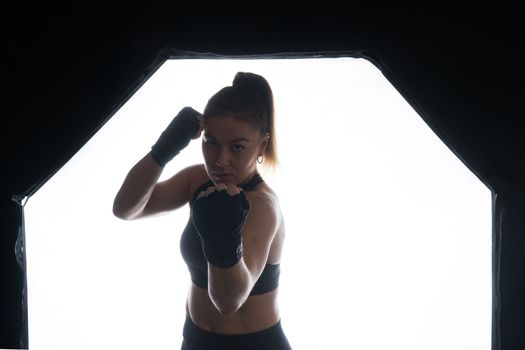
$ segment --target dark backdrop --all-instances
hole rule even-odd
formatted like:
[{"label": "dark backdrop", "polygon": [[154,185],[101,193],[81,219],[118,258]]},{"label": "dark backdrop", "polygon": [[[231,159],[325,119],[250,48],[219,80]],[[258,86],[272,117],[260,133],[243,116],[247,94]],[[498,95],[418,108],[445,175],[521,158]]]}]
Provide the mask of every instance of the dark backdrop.
[{"label": "dark backdrop", "polygon": [[106,119],[119,99],[135,84],[162,48],[231,55],[314,52],[371,52],[381,65],[385,74],[449,148],[493,191],[493,349],[525,349],[525,205],[524,201],[525,157],[523,98],[523,40],[520,34],[524,13],[509,5],[459,5],[415,7],[345,2],[346,8],[334,6],[296,5],[294,11],[261,3],[239,8],[214,6],[203,9],[151,4],[122,6],[117,8],[101,5],[14,4],[1,14],[2,55],[2,178],[1,182],[2,228],[0,247],[0,348],[19,348],[23,328],[22,292],[23,274],[18,266],[14,252],[20,218],[19,207],[10,198],[15,194],[22,194],[37,186],[70,158]]}]

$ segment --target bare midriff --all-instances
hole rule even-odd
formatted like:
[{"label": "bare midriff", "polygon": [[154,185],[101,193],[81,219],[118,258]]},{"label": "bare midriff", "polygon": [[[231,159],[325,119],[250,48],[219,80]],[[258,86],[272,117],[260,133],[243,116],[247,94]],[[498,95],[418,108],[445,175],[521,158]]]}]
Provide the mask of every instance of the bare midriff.
[{"label": "bare midriff", "polygon": [[[278,288],[264,294],[249,296],[245,302],[234,314],[226,316],[218,311],[209,296],[207,289],[201,288],[192,283],[190,285],[186,306],[188,315],[196,326],[204,330],[215,333],[224,334],[240,334],[256,332],[266,329],[275,325],[280,319],[279,309],[277,304]],[[276,233],[270,249],[267,262],[271,264],[278,264],[280,261],[285,231],[284,224],[282,222]],[[192,185],[190,193],[194,193],[198,186],[208,179],[208,178],[203,166],[200,176]],[[263,191],[269,192],[274,195],[272,190],[263,182],[254,192]],[[248,193],[248,198],[251,194],[252,193]]]},{"label": "bare midriff", "polygon": [[214,305],[209,296],[207,290],[191,284],[187,301],[187,312],[194,324],[203,329],[210,332],[224,334],[237,334],[257,332],[273,326],[278,322],[280,317],[278,309],[277,300],[278,288],[265,294],[250,296],[237,312],[231,315],[225,315],[220,313]]}]

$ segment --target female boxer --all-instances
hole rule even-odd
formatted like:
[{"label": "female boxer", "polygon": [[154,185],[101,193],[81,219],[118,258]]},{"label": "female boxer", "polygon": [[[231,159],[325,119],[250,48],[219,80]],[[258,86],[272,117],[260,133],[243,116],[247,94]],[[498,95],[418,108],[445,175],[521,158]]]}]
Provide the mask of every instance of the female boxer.
[{"label": "female boxer", "polygon": [[[182,108],[151,149],[129,172],[115,198],[113,212],[117,217],[128,220],[141,218],[179,208],[189,202],[190,217],[181,237],[180,250],[190,272],[191,280],[186,306],[186,321],[184,325],[182,349],[291,349],[281,326],[277,297],[285,227],[277,196],[259,174],[257,164],[275,165],[277,161],[274,124],[273,93],[268,83],[262,76],[251,73],[238,72],[231,86],[224,87],[210,98],[202,114],[189,107]],[[158,182],[164,166],[194,139],[201,137],[204,164],[189,166],[181,170],[166,181]]]}]

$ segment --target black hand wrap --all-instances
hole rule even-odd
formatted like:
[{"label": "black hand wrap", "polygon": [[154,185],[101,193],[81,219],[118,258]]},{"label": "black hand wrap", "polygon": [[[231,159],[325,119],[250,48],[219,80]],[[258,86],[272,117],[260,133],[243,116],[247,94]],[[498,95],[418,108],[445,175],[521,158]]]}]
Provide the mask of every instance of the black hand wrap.
[{"label": "black hand wrap", "polygon": [[162,133],[157,141],[151,148],[151,155],[159,166],[163,167],[184,148],[187,146],[200,127],[198,118],[196,117],[201,114],[190,107],[184,107],[171,122],[168,126]]},{"label": "black hand wrap", "polygon": [[191,216],[193,223],[201,239],[204,254],[207,260],[214,265],[224,268],[232,267],[243,257],[242,240],[242,228],[249,210],[250,205],[243,191],[231,197],[225,190],[212,192],[210,195],[200,198],[193,203]]}]

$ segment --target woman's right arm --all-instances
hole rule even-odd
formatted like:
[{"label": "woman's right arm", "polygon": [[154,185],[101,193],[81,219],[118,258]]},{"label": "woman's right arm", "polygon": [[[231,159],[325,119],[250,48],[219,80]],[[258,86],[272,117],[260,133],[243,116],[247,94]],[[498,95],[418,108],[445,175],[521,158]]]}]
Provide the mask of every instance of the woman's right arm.
[{"label": "woman's right arm", "polygon": [[160,182],[158,180],[162,172],[163,168],[158,165],[148,153],[129,171],[114,200],[113,207],[113,212],[116,217],[126,220],[136,219],[154,215],[181,207],[189,201],[190,184],[191,179],[202,165],[196,165],[185,168],[167,180]]},{"label": "woman's right arm", "polygon": [[132,168],[127,175],[123,183],[114,200],[113,207],[113,212],[116,217],[127,220],[138,218],[142,213],[148,203],[163,169],[153,159],[149,153],[136,164]]},{"label": "woman's right arm", "polygon": [[194,167],[186,168],[164,182],[157,183],[165,165],[179,153],[191,140],[199,137],[202,130],[202,123],[199,112],[190,107],[183,107],[163,132],[148,154],[143,157],[128,173],[114,200],[113,209],[114,215],[122,219],[129,220],[144,217],[180,207],[188,201],[188,194],[191,176]]}]

